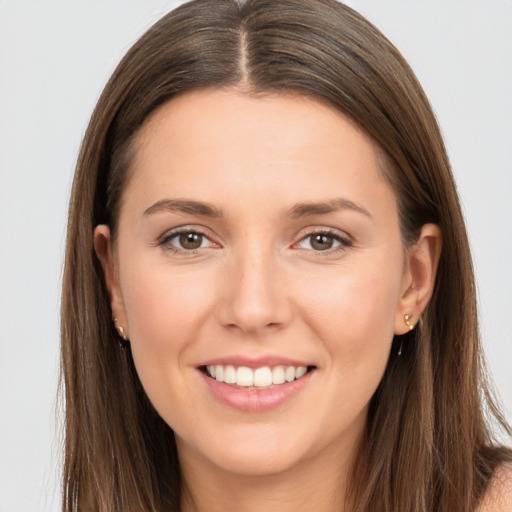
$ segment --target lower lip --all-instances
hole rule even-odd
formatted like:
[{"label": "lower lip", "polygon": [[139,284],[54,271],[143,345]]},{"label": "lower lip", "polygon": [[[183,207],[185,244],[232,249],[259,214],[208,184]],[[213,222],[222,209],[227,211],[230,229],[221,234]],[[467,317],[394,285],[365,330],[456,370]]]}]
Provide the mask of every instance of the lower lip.
[{"label": "lower lip", "polygon": [[214,396],[218,400],[222,403],[238,410],[248,412],[262,412],[274,409],[289,401],[301,391],[309,381],[313,371],[310,371],[302,377],[292,382],[282,384],[272,388],[266,389],[247,389],[235,387],[215,380],[202,372],[200,372],[209,390]]}]

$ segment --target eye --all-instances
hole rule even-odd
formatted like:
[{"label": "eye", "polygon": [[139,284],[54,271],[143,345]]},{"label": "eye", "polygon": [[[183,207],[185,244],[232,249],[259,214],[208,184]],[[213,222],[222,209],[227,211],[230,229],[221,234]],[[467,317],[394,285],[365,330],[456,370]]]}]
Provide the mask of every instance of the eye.
[{"label": "eye", "polygon": [[349,248],[352,244],[351,240],[330,232],[317,232],[315,233],[311,233],[304,237],[297,245],[299,248],[304,249],[312,250],[317,252],[333,250],[340,248]]},{"label": "eye", "polygon": [[203,235],[198,233],[190,232],[188,233],[182,233],[174,237],[178,240],[180,247],[189,250],[197,249],[201,247],[203,243],[204,239]]},{"label": "eye", "polygon": [[215,245],[206,235],[200,232],[192,230],[182,230],[184,231],[172,232],[170,233],[161,240],[161,245],[171,248],[174,252],[192,252],[199,249],[210,247],[214,247]]}]

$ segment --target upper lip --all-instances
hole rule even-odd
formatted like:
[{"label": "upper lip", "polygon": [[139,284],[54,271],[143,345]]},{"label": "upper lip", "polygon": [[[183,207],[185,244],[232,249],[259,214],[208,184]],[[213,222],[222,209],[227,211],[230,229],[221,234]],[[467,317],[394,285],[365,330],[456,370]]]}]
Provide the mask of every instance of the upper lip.
[{"label": "upper lip", "polygon": [[276,355],[252,357],[244,355],[229,355],[231,356],[218,357],[206,360],[197,365],[199,367],[214,365],[231,365],[237,367],[261,368],[267,366],[271,367],[276,366],[292,366],[296,367],[300,366],[304,366],[308,367],[313,366],[310,362],[301,361],[286,357]]}]

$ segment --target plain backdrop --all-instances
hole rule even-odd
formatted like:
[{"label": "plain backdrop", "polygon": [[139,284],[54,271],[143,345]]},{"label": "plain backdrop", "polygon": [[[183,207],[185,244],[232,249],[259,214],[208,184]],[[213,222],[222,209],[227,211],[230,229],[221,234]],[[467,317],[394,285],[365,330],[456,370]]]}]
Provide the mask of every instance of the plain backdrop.
[{"label": "plain backdrop", "polygon": [[[179,2],[156,0],[32,0],[0,0],[0,512],[59,511],[59,481],[61,442],[57,394],[59,347],[59,299],[67,203],[74,165],[82,135],[100,91],[124,52],[150,25]],[[430,98],[443,130],[461,195],[475,260],[483,338],[490,365],[508,417],[512,421],[512,390],[509,377],[512,367],[512,121],[512,0],[354,0],[349,3],[376,24],[396,44],[410,62]]]}]

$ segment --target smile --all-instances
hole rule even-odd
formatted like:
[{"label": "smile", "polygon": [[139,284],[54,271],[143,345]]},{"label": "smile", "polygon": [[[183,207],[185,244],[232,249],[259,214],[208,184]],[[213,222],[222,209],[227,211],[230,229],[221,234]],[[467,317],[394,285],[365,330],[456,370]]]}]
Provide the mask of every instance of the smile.
[{"label": "smile", "polygon": [[292,382],[301,378],[308,372],[308,367],[304,366],[287,366],[279,365],[273,367],[267,366],[256,368],[250,368],[246,366],[235,367],[234,365],[208,365],[205,372],[213,379],[219,382],[243,388],[254,389],[270,389],[276,386]]},{"label": "smile", "polygon": [[283,364],[283,361],[267,362],[243,361],[228,361],[232,364],[206,364],[197,368],[207,389],[215,399],[225,405],[243,412],[260,412],[270,411],[281,406],[290,401],[305,389],[316,373],[317,367],[300,364],[292,364],[292,360]]}]

